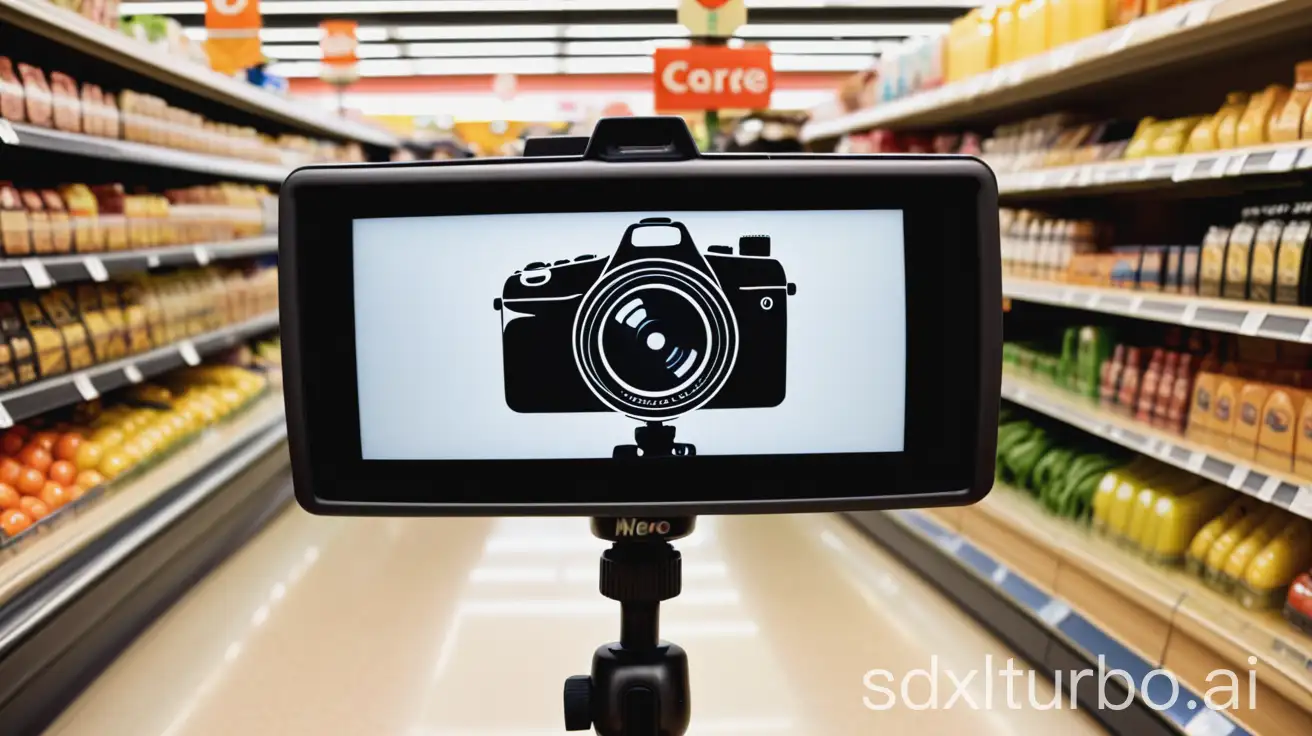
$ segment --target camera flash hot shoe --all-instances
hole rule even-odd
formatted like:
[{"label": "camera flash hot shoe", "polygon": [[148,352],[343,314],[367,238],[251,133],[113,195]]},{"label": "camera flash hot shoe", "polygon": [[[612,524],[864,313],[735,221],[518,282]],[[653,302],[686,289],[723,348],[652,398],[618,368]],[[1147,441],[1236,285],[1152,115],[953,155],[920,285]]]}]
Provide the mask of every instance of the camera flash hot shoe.
[{"label": "camera flash hot shoe", "polygon": [[[592,534],[613,544],[601,554],[599,588],[602,595],[621,604],[621,640],[600,646],[594,653],[591,674],[567,678],[563,690],[566,731],[583,731],[593,727],[599,736],[683,736],[691,718],[687,653],[680,646],[659,639],[659,605],[681,593],[681,555],[669,542],[688,536],[695,529],[695,516],[658,519],[592,518]],[[673,427],[660,427],[668,430],[672,441]]]}]

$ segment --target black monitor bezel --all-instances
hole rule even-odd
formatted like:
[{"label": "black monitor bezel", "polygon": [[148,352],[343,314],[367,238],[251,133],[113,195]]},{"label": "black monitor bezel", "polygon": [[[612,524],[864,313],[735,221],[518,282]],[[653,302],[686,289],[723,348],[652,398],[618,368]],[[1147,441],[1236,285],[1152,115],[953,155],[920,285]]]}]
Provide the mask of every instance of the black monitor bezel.
[{"label": "black monitor bezel", "polygon": [[[292,173],[280,192],[280,292],[287,418],[297,498],[306,509],[321,514],[380,515],[616,515],[806,512],[959,505],[979,501],[992,486],[1001,361],[1001,291],[995,178],[984,164],[966,156],[708,156],[681,162],[610,163],[566,158],[511,159],[307,168]],[[352,221],[361,218],[535,212],[751,210],[899,209],[904,212],[908,330],[907,358],[906,447],[904,453],[762,456],[706,456],[655,460],[370,461],[361,459],[352,296]],[[676,463],[697,463],[696,479]]]}]

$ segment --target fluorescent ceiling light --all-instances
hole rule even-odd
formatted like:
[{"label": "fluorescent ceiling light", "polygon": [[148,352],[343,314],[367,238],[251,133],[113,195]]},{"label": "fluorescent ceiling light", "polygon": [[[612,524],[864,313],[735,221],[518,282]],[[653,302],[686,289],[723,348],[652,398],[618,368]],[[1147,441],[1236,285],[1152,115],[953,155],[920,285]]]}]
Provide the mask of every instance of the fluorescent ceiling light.
[{"label": "fluorescent ceiling light", "polygon": [[897,46],[898,42],[884,42],[869,40],[817,40],[815,41],[771,41],[766,44],[774,54],[814,54],[818,55],[833,54],[845,54],[849,55],[862,54],[875,55]]},{"label": "fluorescent ceiling light", "polygon": [[[264,55],[272,59],[283,60],[318,60],[322,58],[322,51],[318,45],[266,45],[261,48]],[[402,57],[402,50],[400,46],[395,44],[359,44],[356,51],[358,59],[377,59],[398,58]]]},{"label": "fluorescent ceiling light", "polygon": [[691,42],[687,39],[661,39],[652,41],[571,41],[563,44],[563,53],[568,56],[649,56],[658,48],[687,48]]},{"label": "fluorescent ceiling light", "polygon": [[507,42],[493,41],[489,42],[455,43],[413,43],[405,45],[407,56],[418,58],[429,57],[508,57],[554,56],[560,53],[559,43],[552,41],[530,42]]},{"label": "fluorescent ceiling light", "polygon": [[633,56],[631,57],[565,57],[562,61],[562,72],[567,74],[653,74],[653,62],[651,56]]},{"label": "fluorescent ceiling light", "polygon": [[[260,32],[261,41],[273,43],[318,43],[322,37],[322,32],[318,27],[311,28],[263,28]],[[388,40],[388,30],[383,27],[367,27],[357,27],[357,39],[361,42],[375,42]],[[205,28],[189,27],[183,30],[187,37],[195,41],[204,41],[208,36]]]},{"label": "fluorescent ceiling light", "polygon": [[844,72],[865,70],[873,67],[876,59],[872,56],[806,55],[793,55],[775,54],[772,58],[772,66],[775,71],[786,72]]},{"label": "fluorescent ceiling light", "polygon": [[553,38],[559,35],[561,26],[553,25],[472,25],[470,26],[399,26],[392,29],[393,36],[399,40],[489,39],[540,38]]},{"label": "fluorescent ceiling light", "polygon": [[564,30],[564,35],[569,38],[592,38],[603,39],[626,38],[659,38],[664,37],[675,38],[691,36],[691,32],[687,27],[677,24],[641,24],[585,25],[567,25]]},{"label": "fluorescent ceiling light", "polygon": [[745,38],[777,38],[784,37],[813,38],[856,38],[926,36],[944,33],[949,29],[949,23],[889,23],[867,24],[852,23],[834,24],[756,24],[748,23],[740,28],[735,35]]}]

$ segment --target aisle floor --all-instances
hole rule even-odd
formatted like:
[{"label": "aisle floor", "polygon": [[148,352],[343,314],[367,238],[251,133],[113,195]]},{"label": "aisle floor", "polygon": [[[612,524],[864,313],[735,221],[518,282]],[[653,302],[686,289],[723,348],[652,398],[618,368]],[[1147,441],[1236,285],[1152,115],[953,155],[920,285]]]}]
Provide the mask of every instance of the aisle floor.
[{"label": "aisle floor", "polygon": [[[150,627],[46,732],[63,736],[296,736],[300,735],[505,736],[563,734],[560,697],[562,679],[587,670],[593,648],[618,636],[618,606],[596,593],[597,555],[604,545],[588,535],[586,521],[575,519],[438,520],[315,518],[293,507]],[[1001,678],[974,677],[968,688],[979,710],[962,697],[951,707],[915,709],[930,698],[929,678],[913,679],[905,700],[887,680],[866,678],[876,668],[896,677],[938,665],[940,707],[954,694],[957,680],[990,662],[994,673],[1013,655],[925,583],[834,516],[704,518],[696,535],[679,543],[685,558],[684,593],[664,608],[662,635],[685,646],[691,658],[693,726],[688,734],[962,734],[1092,734],[1104,731],[1084,712],[1008,707]],[[867,687],[868,682],[891,688],[896,705],[882,711],[891,699]],[[1048,703],[1051,687],[1040,678],[1034,703]],[[1030,703],[1021,679],[1017,701]]]}]

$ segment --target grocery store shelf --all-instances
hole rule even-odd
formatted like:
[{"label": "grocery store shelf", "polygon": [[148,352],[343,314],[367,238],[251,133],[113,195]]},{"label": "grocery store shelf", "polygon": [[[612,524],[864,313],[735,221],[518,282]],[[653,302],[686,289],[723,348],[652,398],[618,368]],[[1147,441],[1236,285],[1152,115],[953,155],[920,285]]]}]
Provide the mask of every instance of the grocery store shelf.
[{"label": "grocery store shelf", "polygon": [[1225,485],[1233,489],[1286,509],[1300,516],[1312,519],[1312,489],[1306,480],[1300,479],[1286,471],[1275,470],[1104,410],[1095,403],[1064,391],[1004,373],[1001,396],[1007,400],[1030,408],[1107,440]]},{"label": "grocery store shelf", "polygon": [[204,266],[213,261],[244,258],[277,253],[277,238],[275,234],[227,242],[167,247],[139,250],[0,260],[0,289],[41,287],[88,281],[104,281],[110,278],[162,268]]},{"label": "grocery store shelf", "polygon": [[278,313],[274,312],[247,321],[123,359],[97,365],[87,369],[42,380],[0,394],[0,428],[10,427],[16,422],[65,406],[93,399],[101,394],[140,382],[146,378],[199,362],[200,357],[233,347],[256,335],[275,329],[278,324]]},{"label": "grocery store shelf", "polygon": [[1012,300],[1052,305],[1249,336],[1257,336],[1291,342],[1312,343],[1312,308],[1138,291],[1127,289],[1094,287],[1008,277],[1004,282],[1004,295]]},{"label": "grocery store shelf", "polygon": [[178,88],[239,109],[307,131],[388,147],[399,145],[397,139],[385,131],[364,123],[344,119],[326,111],[315,110],[293,102],[241,80],[214,72],[210,69],[102,26],[56,5],[48,0],[0,0],[0,23],[12,24],[108,62]]},{"label": "grocery store shelf", "polygon": [[[1277,611],[1250,611],[1176,568],[1157,566],[1093,533],[1085,526],[1047,513],[1025,493],[999,485],[982,503],[961,511],[954,522],[946,520],[966,540],[987,550],[1007,573],[989,572],[1002,578],[1019,573],[1065,604],[1057,613],[1082,616],[1151,665],[1173,670],[1185,686],[1202,694],[1212,687],[1205,674],[1224,668],[1239,672],[1256,669],[1260,691],[1256,694],[1257,709],[1239,708],[1229,715],[1255,733],[1292,733],[1290,723],[1305,723],[1312,710],[1312,638],[1294,629]],[[1203,670],[1198,666],[1200,660],[1212,663]]]},{"label": "grocery store shelf", "polygon": [[[1173,700],[1170,682],[1152,674],[1160,658],[1140,654],[1081,613],[1056,589],[1060,557],[999,525],[988,524],[981,507],[1004,491],[995,489],[987,500],[972,507],[951,507],[924,511],[868,512],[848,514],[848,519],[949,595],[963,608],[1055,678],[1064,675],[1058,688],[1078,699],[1079,705],[1101,720],[1109,733],[1131,733],[1141,736],[1185,733],[1194,736],[1248,736],[1227,714],[1198,707],[1200,699],[1188,683],[1183,683]],[[1128,697],[1120,678],[1079,680],[1075,672],[1108,672],[1119,670],[1135,684],[1134,697]],[[1197,692],[1210,690],[1205,684]]]},{"label": "grocery store shelf", "polygon": [[895,101],[884,103],[831,120],[805,125],[801,137],[808,142],[875,128],[906,128],[956,124],[983,115],[1003,112],[1042,100],[1152,72],[1157,73],[1293,34],[1312,25],[1312,0],[1196,0],[971,78]]},{"label": "grocery store shelf", "polygon": [[256,400],[229,420],[203,431],[201,435],[153,467],[125,482],[112,484],[113,492],[104,494],[70,515],[63,510],[33,529],[41,531],[29,539],[19,538],[0,560],[0,618],[6,604],[94,541],[104,537],[125,520],[144,509],[171,489],[188,480],[204,474],[208,466],[223,455],[266,433],[285,435],[283,402],[280,393],[274,392]]},{"label": "grocery store shelf", "polygon": [[291,171],[291,167],[199,153],[128,141],[67,132],[26,124],[0,120],[0,144],[119,162],[198,172],[219,176],[277,184],[282,182]]},{"label": "grocery store shelf", "polygon": [[1176,187],[1190,183],[1312,171],[1312,142],[1302,141],[1297,143],[1263,145],[1214,152],[1124,160],[1015,172],[998,172],[999,194],[1004,195],[1028,195],[1057,194],[1069,196],[1085,193],[1100,194],[1149,188]]}]

